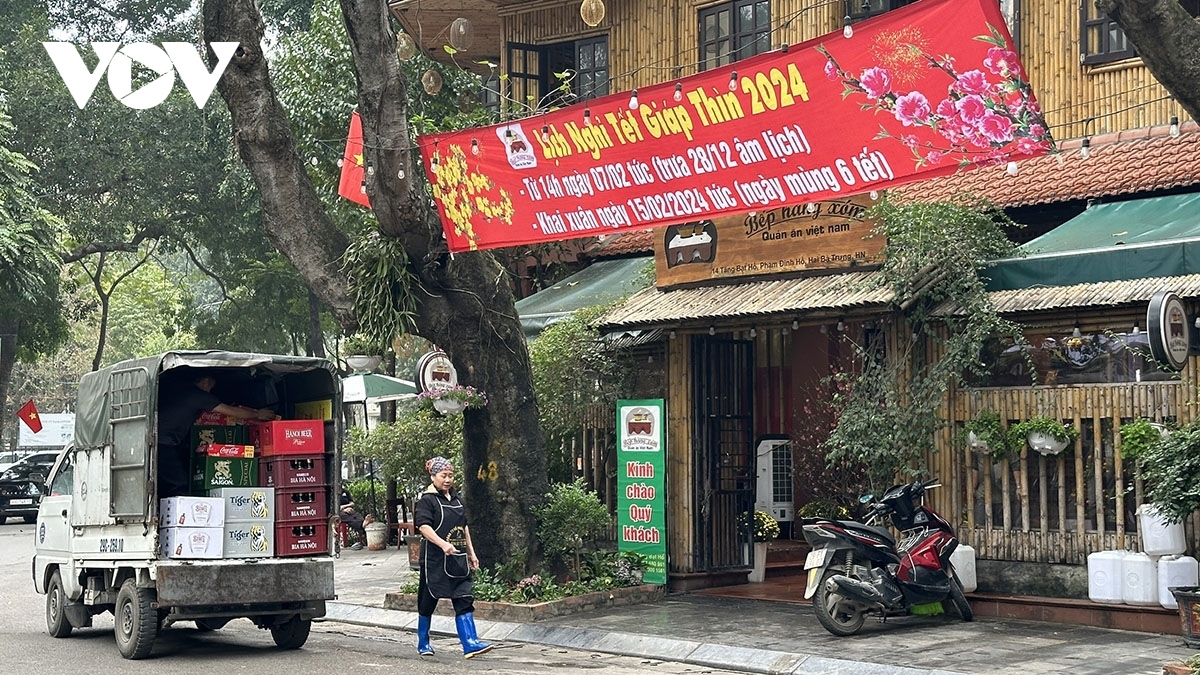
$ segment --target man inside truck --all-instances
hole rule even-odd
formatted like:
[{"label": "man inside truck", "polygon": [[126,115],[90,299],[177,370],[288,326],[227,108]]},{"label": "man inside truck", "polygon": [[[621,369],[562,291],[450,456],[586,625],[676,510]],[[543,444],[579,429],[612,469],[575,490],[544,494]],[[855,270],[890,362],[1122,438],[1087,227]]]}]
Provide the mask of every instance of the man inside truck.
[{"label": "man inside truck", "polygon": [[160,395],[158,425],[159,481],[159,498],[166,498],[188,494],[189,488],[189,458],[194,449],[189,447],[190,431],[191,427],[200,414],[206,411],[216,412],[238,420],[252,420],[269,421],[277,419],[277,415],[270,409],[256,409],[226,404],[212,392],[218,382],[212,374],[200,373],[193,378],[188,386],[173,390],[164,389]]}]

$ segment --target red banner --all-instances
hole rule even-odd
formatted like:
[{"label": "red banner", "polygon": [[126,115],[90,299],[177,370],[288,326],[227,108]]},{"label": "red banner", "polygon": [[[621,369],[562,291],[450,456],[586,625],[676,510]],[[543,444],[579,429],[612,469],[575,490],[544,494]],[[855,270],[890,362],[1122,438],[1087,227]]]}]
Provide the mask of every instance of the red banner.
[{"label": "red banner", "polygon": [[365,187],[363,137],[361,119],[357,112],[352,112],[347,141],[342,161],[338,192],[340,196],[370,209],[369,199],[366,194]]},{"label": "red banner", "polygon": [[1043,154],[1054,145],[995,0],[923,0],[856,25],[849,39],[840,32],[672,82],[594,100],[504,124],[420,137],[418,141],[451,251],[464,251],[611,233],[621,229],[668,225],[846,196],[946,174],[971,165],[997,163]]}]

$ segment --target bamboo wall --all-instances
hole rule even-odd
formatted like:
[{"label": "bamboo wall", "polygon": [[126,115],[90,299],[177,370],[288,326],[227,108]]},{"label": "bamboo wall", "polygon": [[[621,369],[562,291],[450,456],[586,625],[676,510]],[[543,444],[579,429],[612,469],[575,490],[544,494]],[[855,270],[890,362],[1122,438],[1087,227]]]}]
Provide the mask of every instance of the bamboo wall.
[{"label": "bamboo wall", "polygon": [[[1167,123],[1172,115],[1187,116],[1137,58],[1103,65],[1081,65],[1079,4],[1072,0],[1021,0],[1020,5],[1019,52],[1054,137],[1063,140]],[[538,0],[501,11],[504,40],[542,45],[607,34],[609,42],[611,93],[696,74],[699,39],[698,11],[720,2],[687,0],[666,3],[629,0],[606,0],[606,18],[597,28],[589,28],[580,20],[578,1]],[[840,29],[844,10],[842,0],[776,0],[772,5],[772,49],[785,44],[796,44]],[[501,62],[502,73],[510,70],[507,62]],[[508,57],[502,48],[502,60]]]}]

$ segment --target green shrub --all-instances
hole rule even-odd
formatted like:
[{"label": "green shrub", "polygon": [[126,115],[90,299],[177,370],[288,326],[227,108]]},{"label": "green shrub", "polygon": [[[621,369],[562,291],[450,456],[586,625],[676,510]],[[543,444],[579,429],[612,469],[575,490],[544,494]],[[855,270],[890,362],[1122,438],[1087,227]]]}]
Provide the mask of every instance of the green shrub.
[{"label": "green shrub", "polygon": [[575,561],[573,567],[577,577],[581,562],[580,557],[582,548],[588,544],[594,544],[595,536],[611,524],[612,518],[607,508],[594,493],[586,489],[582,479],[573,482],[556,484],[546,496],[546,501],[535,510],[537,525],[536,533],[546,556],[552,560],[564,560],[570,553]]}]

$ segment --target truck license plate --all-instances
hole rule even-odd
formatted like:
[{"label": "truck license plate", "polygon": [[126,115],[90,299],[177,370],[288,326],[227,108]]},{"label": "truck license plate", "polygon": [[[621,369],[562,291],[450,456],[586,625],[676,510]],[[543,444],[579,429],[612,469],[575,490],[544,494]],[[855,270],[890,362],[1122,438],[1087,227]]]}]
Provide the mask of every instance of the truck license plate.
[{"label": "truck license plate", "polygon": [[21,499],[14,499],[10,500],[10,505],[15,506],[32,505],[33,502],[32,498],[25,498]]},{"label": "truck license plate", "polygon": [[804,569],[808,570],[821,567],[823,565],[828,549],[824,548],[820,548],[809,552],[806,558]]}]

